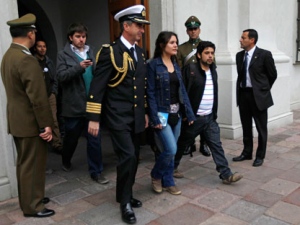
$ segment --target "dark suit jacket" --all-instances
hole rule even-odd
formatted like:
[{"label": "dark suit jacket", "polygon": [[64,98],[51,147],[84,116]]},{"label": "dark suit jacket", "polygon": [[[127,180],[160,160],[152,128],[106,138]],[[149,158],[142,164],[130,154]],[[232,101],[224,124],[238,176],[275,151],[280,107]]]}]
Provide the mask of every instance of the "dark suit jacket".
[{"label": "dark suit jacket", "polygon": [[16,137],[33,137],[39,135],[39,128],[52,127],[53,122],[51,109],[49,103],[44,80],[43,73],[37,61],[26,48],[20,45],[12,43],[10,47],[3,57],[1,67],[1,74],[3,83],[5,87],[7,98],[7,110],[8,132]]},{"label": "dark suit jacket", "polygon": [[[94,77],[91,83],[90,92],[88,97],[87,110],[87,116],[90,121],[100,121],[100,115],[104,114],[105,117],[101,116],[101,121],[105,120],[105,123],[109,129],[120,130],[130,130],[134,129],[135,133],[139,133],[145,130],[145,118],[146,98],[145,94],[146,82],[146,67],[144,54],[142,49],[136,45],[136,50],[138,61],[134,68],[129,65],[128,61],[123,64],[124,52],[131,53],[119,39],[111,45],[113,50],[113,58],[111,58],[111,53],[110,46],[104,45],[100,51],[100,53],[96,68]],[[126,68],[127,65],[126,75],[123,80],[121,76],[125,73],[118,73],[115,67]],[[108,85],[116,84],[119,80],[122,80],[118,85],[113,87]]]},{"label": "dark suit jacket", "polygon": [[[277,77],[277,73],[274,61],[271,52],[260,48],[256,47],[249,65],[249,73],[252,85],[254,98],[257,106],[259,110],[264,110],[268,108],[274,104],[271,94],[271,88]],[[237,96],[237,105],[239,105],[239,97],[240,85],[242,78],[242,71],[243,61],[245,52],[244,50],[236,53],[236,61],[238,77],[237,82],[236,88]]]}]

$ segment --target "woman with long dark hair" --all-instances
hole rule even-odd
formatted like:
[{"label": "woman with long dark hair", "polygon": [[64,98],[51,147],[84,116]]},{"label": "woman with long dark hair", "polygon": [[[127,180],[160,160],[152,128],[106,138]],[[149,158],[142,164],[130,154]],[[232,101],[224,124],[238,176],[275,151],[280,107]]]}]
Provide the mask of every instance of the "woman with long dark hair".
[{"label": "woman with long dark hair", "polygon": [[165,189],[170,193],[176,195],[182,194],[181,192],[176,186],[173,178],[174,164],[174,159],[177,149],[177,141],[180,134],[181,124],[181,119],[183,118],[188,120],[189,124],[192,124],[195,119],[182,79],[180,68],[177,63],[176,57],[178,46],[178,40],[177,36],[174,32],[166,31],[162,31],[158,36],[156,40],[154,56],[148,64],[147,87],[147,99],[149,110],[150,124],[154,129],[155,135],[157,136],[162,147],[162,152],[158,157],[154,166],[151,172],[152,183],[152,187],[155,192],[160,193]]}]

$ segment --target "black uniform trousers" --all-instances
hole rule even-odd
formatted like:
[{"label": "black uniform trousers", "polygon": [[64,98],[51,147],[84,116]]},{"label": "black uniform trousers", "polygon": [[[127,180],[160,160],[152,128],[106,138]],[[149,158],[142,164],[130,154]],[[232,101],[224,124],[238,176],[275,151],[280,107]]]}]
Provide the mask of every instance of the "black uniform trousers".
[{"label": "black uniform trousers", "polygon": [[265,158],[267,143],[268,129],[267,131],[268,114],[267,109],[263,110],[259,110],[256,105],[254,97],[252,88],[240,88],[239,95],[240,93],[239,100],[239,110],[243,133],[243,138],[244,148],[242,154],[247,157],[252,157],[253,147],[253,139],[252,122],[252,118],[254,119],[257,131],[258,131],[258,145],[256,155],[256,159],[263,159]]},{"label": "black uniform trousers", "polygon": [[135,180],[135,176],[137,171],[138,163],[140,148],[140,144],[142,133],[135,134],[133,130],[110,130],[112,143],[114,150],[118,157],[117,172],[116,198],[116,201],[123,205],[129,203],[132,196],[132,188],[134,184]]},{"label": "black uniform trousers", "polygon": [[42,202],[45,192],[45,175],[47,155],[47,142],[37,135],[36,137],[28,137],[24,138],[18,137],[14,137],[14,141],[16,146],[17,152],[17,166],[16,171],[18,186],[18,195],[20,207],[24,214],[34,214],[41,211],[45,208]]}]

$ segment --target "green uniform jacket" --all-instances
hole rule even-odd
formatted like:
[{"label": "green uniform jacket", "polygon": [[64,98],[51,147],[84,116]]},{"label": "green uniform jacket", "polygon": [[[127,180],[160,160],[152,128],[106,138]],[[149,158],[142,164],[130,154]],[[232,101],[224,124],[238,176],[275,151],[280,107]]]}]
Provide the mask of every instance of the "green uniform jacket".
[{"label": "green uniform jacket", "polygon": [[187,60],[186,64],[184,64],[186,56],[187,57],[195,48],[196,50],[199,43],[202,40],[199,38],[195,40],[190,40],[182,44],[178,47],[178,51],[177,55],[178,63],[181,69],[182,67],[190,63],[197,63],[197,60],[195,55],[194,55]]},{"label": "green uniform jacket", "polygon": [[7,100],[7,110],[8,132],[9,133],[16,137],[28,137],[39,136],[39,128],[52,127],[53,120],[47,96],[43,73],[35,57],[32,56],[26,47],[12,43],[10,47],[4,55],[1,64],[1,72],[2,80],[6,90]]}]

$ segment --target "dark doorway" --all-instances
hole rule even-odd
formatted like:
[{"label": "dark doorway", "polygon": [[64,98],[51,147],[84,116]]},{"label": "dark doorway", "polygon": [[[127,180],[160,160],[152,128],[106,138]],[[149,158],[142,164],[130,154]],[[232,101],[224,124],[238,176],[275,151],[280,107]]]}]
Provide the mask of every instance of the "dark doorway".
[{"label": "dark doorway", "polygon": [[41,39],[45,41],[47,45],[47,54],[54,62],[56,61],[57,47],[57,42],[53,28],[51,23],[49,19],[43,9],[36,1],[37,0],[17,0],[18,5],[18,9],[19,15],[20,17],[28,13],[32,13],[36,16],[37,20],[36,23],[37,31],[37,36],[36,40]]}]

